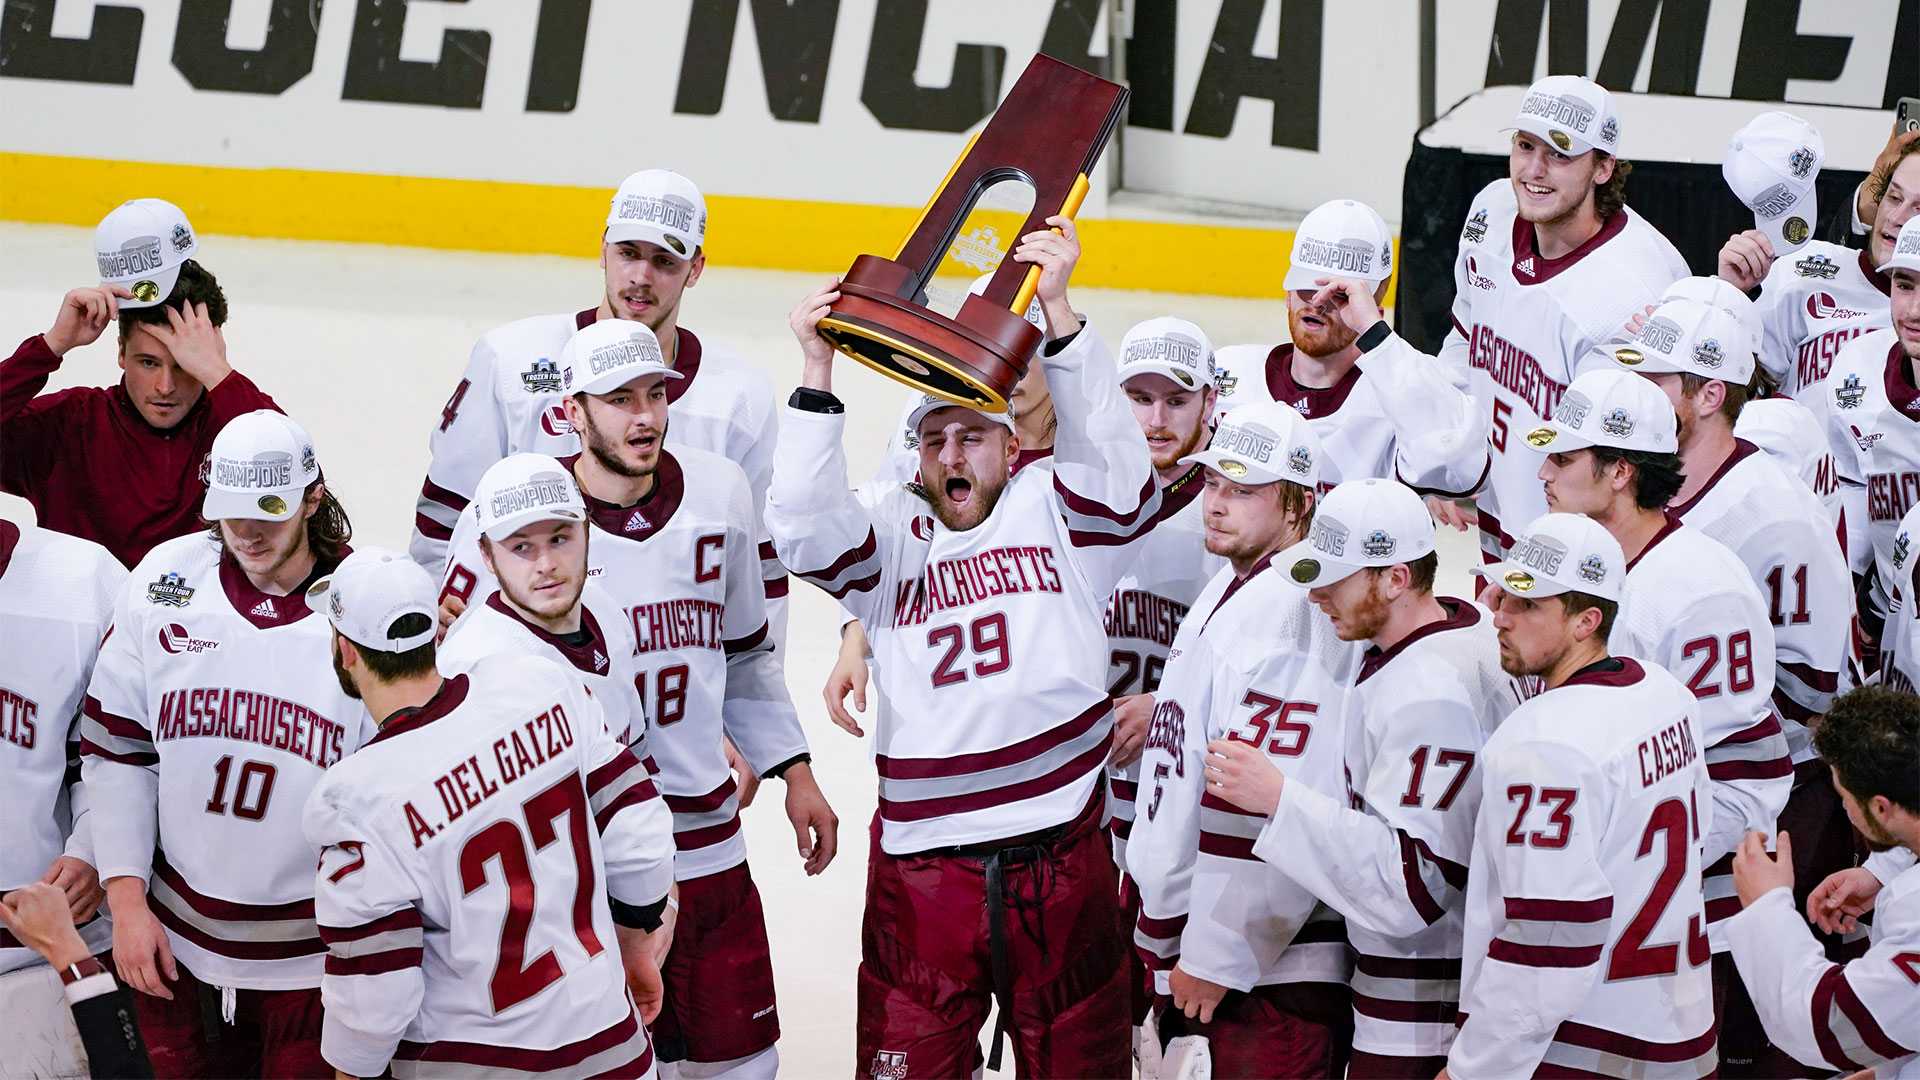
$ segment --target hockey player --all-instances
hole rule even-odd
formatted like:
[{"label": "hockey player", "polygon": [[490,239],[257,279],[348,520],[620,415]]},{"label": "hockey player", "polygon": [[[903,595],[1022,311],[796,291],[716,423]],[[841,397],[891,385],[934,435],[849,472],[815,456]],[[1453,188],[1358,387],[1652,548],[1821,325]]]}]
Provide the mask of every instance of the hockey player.
[{"label": "hockey player", "polygon": [[[1867,637],[1877,641],[1892,578],[1892,543],[1900,518],[1920,497],[1920,382],[1916,382],[1915,361],[1920,358],[1920,215],[1902,227],[1893,253],[1878,269],[1890,279],[1890,326],[1868,332],[1848,342],[1836,359],[1821,399],[1824,426],[1838,469],[1851,568],[1861,576],[1858,611]],[[1906,158],[1907,166],[1920,171],[1920,154]]]},{"label": "hockey player", "polygon": [[640,759],[610,731],[595,696],[565,666],[535,655],[490,655],[445,680],[436,669],[434,580],[407,556],[361,550],[308,590],[307,603],[333,627],[333,665],[341,683],[378,718],[379,732],[363,749],[324,778],[305,806],[304,834],[321,853],[314,881],[316,914],[327,949],[324,1054],[331,1065],[350,1076],[453,1077],[500,1070],[543,1076],[654,1076],[653,1050],[642,1022],[660,1008],[661,982],[650,932],[660,931],[672,877],[670,817]]},{"label": "hockey player", "polygon": [[[1208,551],[1228,561],[1202,592],[1177,635],[1150,729],[1127,864],[1142,896],[1135,940],[1171,1007],[1162,1011],[1163,1036],[1204,1039],[1213,1076],[1339,1077],[1348,1046],[1349,965],[1339,916],[1253,851],[1263,817],[1235,808],[1204,787],[1208,740],[1246,742],[1300,785],[1340,797],[1341,710],[1359,652],[1342,641],[1275,561],[1282,550],[1305,537],[1313,516],[1321,448],[1309,424],[1284,403],[1264,402],[1237,407],[1223,419],[1210,448],[1186,458],[1207,468],[1203,501]],[[1169,1044],[1169,1057],[1191,1051]]]},{"label": "hockey player", "polygon": [[213,528],[162,543],[136,569],[120,598],[85,701],[83,764],[91,801],[94,844],[114,920],[114,959],[122,980],[136,990],[139,1019],[158,1076],[329,1076],[320,1052],[322,943],[314,919],[314,849],[299,837],[300,809],[320,776],[370,737],[372,722],[332,675],[328,624],[310,615],[300,593],[339,563],[351,533],[347,517],[323,480],[311,440],[298,423],[264,409],[234,418],[213,442],[203,514]]},{"label": "hockey player", "polygon": [[[1548,455],[1540,470],[1548,502],[1556,511],[1582,513],[1603,525],[1629,556],[1610,648],[1614,653],[1657,663],[1680,677],[1699,700],[1700,748],[1711,780],[1712,812],[1704,841],[1706,914],[1713,942],[1717,1014],[1739,1016],[1741,988],[1717,924],[1738,911],[1730,874],[1730,856],[1748,829],[1772,832],[1792,789],[1791,750],[1771,703],[1776,669],[1774,634],[1766,601],[1737,555],[1696,527],[1685,525],[1666,508],[1687,478],[1681,473],[1675,412],[1666,395],[1651,382],[1618,368],[1587,372],[1573,382],[1553,420],[1525,437]],[[1731,1040],[1741,1059],[1757,1050]]]},{"label": "hockey player", "polygon": [[[1763,326],[1762,361],[1785,395],[1813,406],[1822,395],[1824,384],[1840,351],[1854,337],[1887,325],[1890,283],[1882,267],[1892,257],[1900,228],[1920,210],[1920,142],[1908,144],[1885,177],[1871,177],[1865,186],[1875,211],[1863,251],[1815,239],[1790,252],[1759,228],[1730,236],[1718,254],[1717,274],[1743,291],[1761,290],[1757,300]],[[1790,178],[1801,170],[1817,175],[1819,135],[1809,124],[1784,112],[1763,113],[1736,135],[1726,168]],[[1792,213],[1811,222],[1814,207],[1809,205]]]},{"label": "hockey player", "polygon": [[[111,923],[95,914],[104,898],[96,871],[85,785],[79,783],[79,717],[81,703],[127,571],[100,545],[43,529],[0,520],[0,624],[6,627],[6,649],[0,652],[0,786],[11,833],[0,849],[0,896],[39,881],[58,886],[90,956],[104,952],[111,943]],[[85,1071],[84,1063],[56,1050],[71,1045],[76,1030],[60,1000],[62,980],[26,944],[0,928],[0,1008],[19,1023],[17,1049],[50,1070]],[[34,1016],[58,1019],[39,1031]]]},{"label": "hockey player", "polygon": [[1400,476],[1439,495],[1467,495],[1484,480],[1488,463],[1485,419],[1468,393],[1466,375],[1432,363],[1391,331],[1379,308],[1392,279],[1392,234],[1375,210],[1354,200],[1336,200],[1317,207],[1299,224],[1284,281],[1289,340],[1283,344],[1230,346],[1219,350],[1219,414],[1249,402],[1273,401],[1287,404],[1311,423],[1323,449],[1321,491],[1352,478]]},{"label": "hockey player", "polygon": [[1920,538],[1920,502],[1916,502],[1899,523],[1890,551],[1890,565],[1895,576],[1886,584],[1889,600],[1880,643],[1880,683],[1911,694],[1920,683],[1920,559],[1916,559],[1915,541]]},{"label": "hockey player", "polygon": [[1512,676],[1540,676],[1546,689],[1517,708],[1490,737],[1478,757],[1481,792],[1467,892],[1459,1028],[1443,1076],[1474,1080],[1558,1072],[1621,1077],[1701,1077],[1713,1074],[1717,1056],[1700,876],[1703,816],[1713,813],[1696,700],[1658,664],[1610,653],[1607,645],[1627,572],[1621,547],[1600,523],[1555,512],[1528,526],[1507,560],[1478,570],[1491,583],[1502,668]]},{"label": "hockey player", "polygon": [[[770,473],[776,421],[771,383],[760,371],[728,347],[702,338],[679,324],[685,291],[697,285],[705,267],[706,205],[701,191],[685,176],[654,168],[629,175],[612,198],[599,250],[604,293],[595,308],[526,318],[489,331],[478,342],[431,435],[431,460],[420,498],[410,551],[433,574],[444,573],[453,528],[485,469],[507,454],[528,450],[563,458],[581,452],[581,440],[567,419],[559,359],[573,332],[605,318],[638,321],[652,330],[676,378],[668,386],[675,445],[701,449],[734,460],[747,475],[755,521],[759,520]],[[775,640],[784,635],[787,580],[768,546],[759,550]]]},{"label": "hockey player", "polygon": [[767,516],[784,562],[842,601],[872,637],[876,683],[892,708],[892,721],[875,732],[880,785],[876,845],[870,863],[858,997],[857,1067],[875,1076],[964,1074],[980,1067],[976,1034],[995,998],[1023,1075],[1121,1075],[1129,1070],[1124,970],[1114,911],[1116,878],[1101,826],[1112,729],[1103,613],[1159,504],[1145,441],[1127,408],[1106,346],[1068,310],[1055,315],[1079,251],[1071,219],[1052,217],[1049,230],[1023,236],[1012,258],[1041,267],[1038,290],[1054,334],[1037,357],[1058,415],[1052,466],[1008,475],[1020,447],[1007,417],[934,403],[918,419],[921,483],[863,504],[850,489],[841,439],[845,408],[831,392],[833,351],[814,327],[839,294],[831,282],[803,300],[789,319],[805,359],[801,385],[788,403]]},{"label": "hockey player", "polygon": [[1778,838],[1779,860],[1768,857],[1761,835],[1749,835],[1734,862],[1734,875],[1744,910],[1726,923],[1733,953],[1769,1035],[1798,1059],[1848,1074],[1870,1068],[1876,1077],[1920,1077],[1920,971],[1920,873],[1911,856],[1920,852],[1920,779],[1912,764],[1920,758],[1920,699],[1883,687],[1853,689],[1834,703],[1815,736],[1816,747],[1829,766],[1851,822],[1874,848],[1902,848],[1907,867],[1876,896],[1871,945],[1866,954],[1844,964],[1829,963],[1793,905],[1792,837],[1784,831]]},{"label": "hockey player", "polygon": [[481,560],[496,588],[476,603],[438,651],[437,666],[444,677],[464,672],[481,658],[501,652],[543,656],[572,669],[599,704],[611,733],[646,757],[647,722],[639,694],[647,681],[637,665],[640,654],[632,625],[602,584],[588,581],[589,526],[586,508],[574,479],[558,461],[544,454],[520,453],[501,459],[482,475],[472,504]]},{"label": "hockey player", "polygon": [[1472,392],[1490,426],[1491,470],[1475,499],[1485,556],[1497,560],[1513,540],[1503,523],[1531,521],[1546,510],[1536,476],[1541,456],[1521,438],[1553,415],[1567,387],[1585,366],[1606,362],[1597,349],[1688,269],[1673,245],[1623,203],[1629,164],[1618,158],[1621,125],[1608,92],[1584,77],[1555,74],[1531,85],[1514,122],[1508,180],[1491,183],[1473,200],[1456,261],[1453,324],[1440,356],[1471,375]]},{"label": "hockey player", "polygon": [[[6,453],[0,463],[0,488],[32,502],[40,526],[98,542],[126,566],[137,564],[156,544],[202,528],[198,514],[205,487],[201,472],[213,439],[231,418],[253,410],[279,408],[269,396],[228,364],[222,328],[227,316],[226,298],[214,277],[192,258],[198,249],[191,226],[178,208],[160,199],[139,199],[123,204],[103,219],[94,234],[101,284],[68,291],[50,329],[25,341],[0,367],[0,424],[6,428]],[[110,388],[80,387],[40,394],[71,350],[91,344],[117,322],[120,383]]]},{"label": "hockey player", "polygon": [[[777,1067],[778,1020],[761,897],[746,862],[737,788],[723,750],[723,733],[738,745],[752,774],[786,781],[786,810],[809,874],[822,871],[835,853],[837,821],[813,778],[806,742],[770,640],[756,548],[751,491],[739,466],[716,454],[688,446],[664,447],[670,383],[680,379],[643,323],[606,318],[574,333],[562,354],[565,416],[582,437],[584,452],[559,460],[578,485],[592,524],[587,571],[613,600],[634,640],[644,709],[654,725],[647,749],[661,769],[656,779],[675,820],[675,874],[690,918],[680,926],[664,971],[668,1002],[654,1030],[666,1070],[686,1069],[685,1075],[771,1076]],[[482,510],[470,504],[456,529],[442,597],[484,598],[497,588],[482,548]],[[528,496],[507,491],[504,511]],[[457,623],[448,640],[465,632]]]},{"label": "hockey player", "polygon": [[1344,916],[1353,953],[1354,1048],[1347,1077],[1431,1077],[1444,1068],[1457,1014],[1466,876],[1482,789],[1473,765],[1484,741],[1520,701],[1518,683],[1503,673],[1491,615],[1468,601],[1434,596],[1437,561],[1433,523],[1416,493],[1390,480],[1350,480],[1331,491],[1316,510],[1310,538],[1282,552],[1276,563],[1329,618],[1340,639],[1368,643],[1342,716],[1346,791],[1331,795],[1287,779],[1259,750],[1242,742],[1218,739],[1209,747],[1209,794],[1266,817],[1252,850]]}]

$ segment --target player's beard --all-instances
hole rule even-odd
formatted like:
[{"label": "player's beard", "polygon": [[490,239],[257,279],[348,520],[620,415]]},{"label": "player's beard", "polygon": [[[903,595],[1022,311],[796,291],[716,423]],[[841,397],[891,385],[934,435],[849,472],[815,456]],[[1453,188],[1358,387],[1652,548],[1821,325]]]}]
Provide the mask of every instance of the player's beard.
[{"label": "player's beard", "polygon": [[550,594],[544,599],[537,599],[530,595],[523,594],[503,577],[498,578],[498,585],[506,599],[520,609],[543,621],[555,620],[574,610],[580,602],[587,576],[583,565],[582,571],[574,580],[571,588],[562,595]]},{"label": "player's beard", "polygon": [[1354,343],[1357,336],[1334,312],[1316,309],[1312,313],[1326,324],[1318,329],[1305,325],[1301,318],[1301,311],[1291,303],[1287,310],[1290,340],[1296,350],[1316,359],[1331,356],[1344,350]]},{"label": "player's beard", "polygon": [[345,668],[343,663],[337,635],[331,643],[331,654],[332,664],[339,684],[346,695],[355,700],[361,700],[361,695]]},{"label": "player's beard", "polygon": [[1368,589],[1353,611],[1344,615],[1337,626],[1338,636],[1342,641],[1365,641],[1377,638],[1385,628],[1389,615],[1389,603],[1382,594],[1381,585],[1382,574],[1362,570],[1357,572],[1366,575]]},{"label": "player's beard", "polygon": [[[968,474],[946,474],[938,478],[936,487],[923,481],[915,485],[915,489],[929,505],[934,515],[949,531],[964,532],[975,528],[991,514],[1007,482],[1007,477],[1000,477],[990,481]],[[964,505],[954,505],[947,494],[955,481],[965,482],[972,492]]]},{"label": "player's beard", "polygon": [[243,560],[229,534],[229,527],[222,523],[220,527],[221,542],[224,554],[235,561],[246,574],[255,578],[272,578],[290,563],[309,552],[306,518],[299,514],[292,520],[297,526],[286,530],[284,536],[271,537],[266,550],[256,555],[250,554]]},{"label": "player's beard", "polygon": [[600,465],[616,475],[630,479],[637,479],[652,475],[657,469],[666,434],[664,426],[657,434],[650,460],[643,460],[637,463],[630,461],[622,455],[629,450],[623,440],[615,440],[600,429],[589,412],[583,410],[582,444]]},{"label": "player's beard", "polygon": [[1899,841],[1885,826],[1866,802],[1860,802],[1859,805],[1862,828],[1860,832],[1869,849],[1876,853],[1890,850],[1901,845]]},{"label": "player's beard", "polygon": [[[1150,462],[1156,471],[1170,470],[1182,459],[1203,448],[1212,435],[1203,412],[1198,419],[1192,432],[1168,451],[1155,454]],[[1176,432],[1166,429],[1153,429],[1144,433],[1149,437],[1160,436],[1175,436]]]},{"label": "player's beard", "polygon": [[[664,305],[657,290],[643,285],[636,285],[607,295],[607,307],[616,317],[640,322],[657,333],[665,323],[676,316],[678,297],[672,305]],[[642,313],[634,314],[629,301],[638,301],[649,305]]]},{"label": "player's beard", "polygon": [[[1543,226],[1552,227],[1567,221],[1581,212],[1590,193],[1594,192],[1593,174],[1590,169],[1584,181],[1569,176],[1554,185],[1554,198],[1544,205],[1535,203],[1532,198],[1519,190],[1515,191],[1518,217],[1537,228]],[[1509,179],[1517,187],[1523,182]]]}]

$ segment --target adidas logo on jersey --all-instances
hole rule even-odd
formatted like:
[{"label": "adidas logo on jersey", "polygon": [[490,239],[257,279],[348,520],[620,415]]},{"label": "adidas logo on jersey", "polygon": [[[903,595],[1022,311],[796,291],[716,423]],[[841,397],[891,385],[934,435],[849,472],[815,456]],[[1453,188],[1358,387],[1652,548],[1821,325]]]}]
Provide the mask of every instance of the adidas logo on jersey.
[{"label": "adidas logo on jersey", "polygon": [[270,618],[278,618],[278,613],[277,609],[270,598],[266,598],[252,608],[250,613],[255,616]]},{"label": "adidas logo on jersey", "polygon": [[1515,269],[1518,274],[1527,277],[1533,277],[1535,274],[1534,258],[1530,256],[1517,264]]},{"label": "adidas logo on jersey", "polygon": [[607,670],[608,664],[608,658],[601,650],[595,650],[592,656],[592,663],[596,673],[603,673]]},{"label": "adidas logo on jersey", "polygon": [[640,511],[636,510],[630,516],[623,527],[623,531],[630,533],[641,531],[650,527],[650,522]]}]

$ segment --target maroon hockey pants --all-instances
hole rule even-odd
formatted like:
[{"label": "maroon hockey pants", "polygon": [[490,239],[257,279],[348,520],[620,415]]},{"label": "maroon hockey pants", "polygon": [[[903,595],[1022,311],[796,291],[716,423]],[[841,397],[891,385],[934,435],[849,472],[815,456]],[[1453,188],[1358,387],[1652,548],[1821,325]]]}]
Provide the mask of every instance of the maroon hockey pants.
[{"label": "maroon hockey pants", "polygon": [[1012,846],[995,867],[980,852],[888,856],[872,843],[858,982],[856,1076],[889,1080],[970,1075],[984,1063],[978,1039],[994,998],[995,976],[991,945],[989,877],[1001,885],[1004,957],[1012,995],[1007,1028],[1019,1077],[1123,1077],[1131,1074],[1126,966],[1115,913],[1117,883],[1097,800],[1050,842]]},{"label": "maroon hockey pants", "polygon": [[723,1062],[753,1055],[775,1044],[780,1032],[769,946],[761,898],[745,862],[726,870],[679,883],[680,916],[662,973],[667,997],[662,1012],[649,1027],[661,1061]]},{"label": "maroon hockey pants", "polygon": [[172,1000],[133,992],[137,1019],[157,1078],[191,1080],[213,1077],[261,1077],[332,1080],[335,1071],[321,1057],[322,1007],[320,989],[273,991],[243,989],[236,991],[235,1016],[231,1025],[222,1019],[219,989],[200,983],[183,964],[177,964],[180,978],[171,984]]}]

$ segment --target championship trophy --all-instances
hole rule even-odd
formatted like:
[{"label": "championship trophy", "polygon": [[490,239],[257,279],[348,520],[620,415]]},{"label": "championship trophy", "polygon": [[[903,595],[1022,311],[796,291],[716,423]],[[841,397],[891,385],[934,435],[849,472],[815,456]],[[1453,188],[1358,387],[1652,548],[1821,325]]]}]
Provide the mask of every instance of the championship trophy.
[{"label": "championship trophy", "polygon": [[989,187],[1006,180],[1024,181],[1033,188],[1033,207],[1015,236],[1043,229],[1049,215],[1074,216],[1089,190],[1089,176],[1120,116],[1128,95],[1126,88],[1049,57],[1036,55],[985,126],[970,142],[926,206],[919,221],[894,258],[860,254],[840,282],[838,300],[818,325],[818,332],[842,353],[916,390],[983,411],[1002,412],[1043,337],[1023,316],[1036,292],[1041,268],[1007,259],[999,265],[982,294],[968,296],[951,319],[928,308],[925,288],[971,209]]}]

